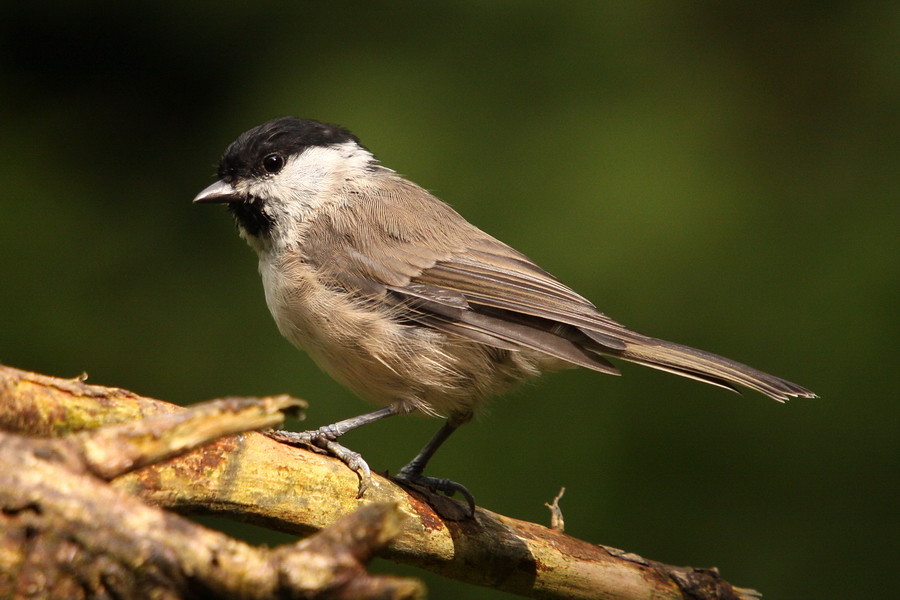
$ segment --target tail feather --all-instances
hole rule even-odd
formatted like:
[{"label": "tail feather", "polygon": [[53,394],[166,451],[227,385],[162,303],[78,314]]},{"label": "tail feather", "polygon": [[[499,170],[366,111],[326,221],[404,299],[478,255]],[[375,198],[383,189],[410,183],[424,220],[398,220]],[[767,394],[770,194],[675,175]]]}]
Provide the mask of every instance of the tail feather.
[{"label": "tail feather", "polygon": [[785,401],[792,397],[815,397],[814,393],[798,385],[729,359],[704,351],[654,338],[645,338],[641,340],[629,340],[625,349],[610,354],[626,360],[728,389],[738,391],[735,386],[742,386],[759,392],[781,402]]}]

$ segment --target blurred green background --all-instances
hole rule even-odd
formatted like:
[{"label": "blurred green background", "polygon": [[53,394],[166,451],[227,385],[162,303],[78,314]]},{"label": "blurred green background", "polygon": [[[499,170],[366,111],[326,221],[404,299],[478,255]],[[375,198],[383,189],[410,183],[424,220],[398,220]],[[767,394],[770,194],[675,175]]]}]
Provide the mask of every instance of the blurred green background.
[{"label": "blurred green background", "polygon": [[[778,598],[872,599],[890,588],[900,548],[898,406],[900,263],[900,9],[896,3],[864,2],[299,2],[5,3],[0,16],[0,108],[2,112],[0,224],[0,362],[63,377],[87,371],[93,381],[183,403],[231,394],[293,393],[310,400],[309,423],[316,426],[368,410],[280,338],[265,308],[254,255],[237,236],[227,211],[189,203],[212,179],[220,152],[242,131],[272,117],[291,114],[344,124],[388,165],[433,191],[477,225],[523,251],[617,319],[642,332],[714,351],[799,382],[823,397],[781,405],[751,393],[741,396],[628,364],[621,379],[581,370],[559,373],[495,402],[482,419],[459,432],[433,462],[431,473],[463,481],[486,508],[523,519],[548,523],[547,501],[564,485],[563,507],[569,534],[671,563],[719,567],[728,580]],[[429,438],[439,423],[410,417],[371,426],[346,438],[377,469],[397,469]],[[375,569],[424,576],[434,598],[497,598],[505,596],[379,561]]]}]

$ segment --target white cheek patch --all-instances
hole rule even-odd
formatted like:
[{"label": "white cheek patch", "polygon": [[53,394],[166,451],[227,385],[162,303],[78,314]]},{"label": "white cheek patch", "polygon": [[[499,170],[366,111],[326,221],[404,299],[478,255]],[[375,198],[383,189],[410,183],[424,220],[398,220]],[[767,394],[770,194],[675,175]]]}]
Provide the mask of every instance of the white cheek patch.
[{"label": "white cheek patch", "polygon": [[247,190],[251,195],[264,199],[283,199],[292,198],[311,203],[317,196],[332,189],[335,182],[345,178],[351,178],[364,174],[374,160],[371,154],[351,141],[341,144],[324,147],[318,146],[308,147],[300,154],[288,158],[286,164],[278,174],[255,181],[249,185]]},{"label": "white cheek patch", "polygon": [[353,141],[325,147],[309,147],[299,154],[288,158],[285,165],[278,174],[250,182],[246,187],[246,193],[263,201],[267,212],[280,224],[276,234],[282,243],[275,245],[280,246],[302,240],[304,225],[310,215],[329,203],[340,202],[340,197],[332,193],[343,181],[366,175],[367,170],[375,162],[373,156]]}]

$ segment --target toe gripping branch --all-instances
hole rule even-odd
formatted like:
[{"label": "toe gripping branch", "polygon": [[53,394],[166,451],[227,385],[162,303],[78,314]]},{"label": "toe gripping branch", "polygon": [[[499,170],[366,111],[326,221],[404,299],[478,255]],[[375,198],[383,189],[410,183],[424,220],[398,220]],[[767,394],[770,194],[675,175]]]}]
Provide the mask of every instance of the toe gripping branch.
[{"label": "toe gripping branch", "polygon": [[370,485],[371,481],[371,470],[360,454],[340,444],[336,440],[348,432],[367,424],[398,414],[394,407],[387,407],[369,413],[320,427],[315,430],[302,432],[274,431],[268,433],[269,437],[277,441],[296,446],[312,446],[323,450],[340,460],[356,473],[359,478],[359,485],[357,498],[361,498]]},{"label": "toe gripping branch", "polygon": [[434,493],[439,492],[451,497],[457,492],[464,497],[467,505],[466,518],[474,518],[476,505],[474,497],[466,487],[459,483],[449,479],[432,477],[411,473],[404,468],[393,478],[398,483],[406,487]]}]

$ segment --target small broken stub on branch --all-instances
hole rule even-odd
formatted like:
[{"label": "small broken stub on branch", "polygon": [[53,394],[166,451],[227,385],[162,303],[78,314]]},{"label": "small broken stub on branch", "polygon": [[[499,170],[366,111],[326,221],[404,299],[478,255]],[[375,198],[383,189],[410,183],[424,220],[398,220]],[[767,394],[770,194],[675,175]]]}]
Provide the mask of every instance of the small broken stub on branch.
[{"label": "small broken stub on branch", "polygon": [[564,532],[565,524],[563,514],[559,502],[565,492],[565,487],[562,487],[551,503],[545,503],[545,505],[550,510],[551,516],[550,528],[561,533]]}]

